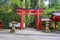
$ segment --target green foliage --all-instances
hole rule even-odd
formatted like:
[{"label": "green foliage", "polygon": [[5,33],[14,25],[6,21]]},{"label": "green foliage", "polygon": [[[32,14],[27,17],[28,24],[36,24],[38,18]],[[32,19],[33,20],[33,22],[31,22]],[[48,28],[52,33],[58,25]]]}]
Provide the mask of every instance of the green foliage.
[{"label": "green foliage", "polygon": [[43,18],[50,18],[52,13],[55,9],[56,8],[51,7],[53,8],[46,8],[42,17]]},{"label": "green foliage", "polygon": [[20,0],[11,0],[11,2],[14,6],[15,5],[20,8],[21,7]]},{"label": "green foliage", "polygon": [[30,8],[31,2],[31,0],[26,0],[25,3],[25,5],[26,3],[25,8]]},{"label": "green foliage", "polygon": [[11,6],[11,3],[6,3],[10,1],[9,0],[5,0],[2,2],[0,1],[1,2],[0,5],[1,3],[0,8],[0,21],[1,19],[4,25],[4,29],[6,27],[8,27],[9,22],[14,21],[12,20],[16,21],[20,21],[18,20],[20,19],[16,12],[16,9],[15,8],[19,6],[12,4]]},{"label": "green foliage", "polygon": [[[44,6],[43,0],[25,0],[26,1],[20,0],[3,0],[5,1],[0,0],[0,20],[2,20],[4,24],[4,25],[8,25],[9,22],[14,21],[20,21],[20,15],[19,17],[16,11],[16,8],[24,8],[22,7],[29,8],[39,8],[37,7],[42,8],[46,7],[45,8],[45,10],[43,15],[42,18],[50,18],[53,11],[56,10],[60,10],[60,2],[57,0],[51,0],[52,4],[51,2],[51,7],[49,9],[47,5],[47,7]],[[26,20],[25,24],[26,23],[29,25],[36,25],[34,23],[37,21],[35,20],[36,18],[37,17],[33,16],[27,15],[29,16],[26,16],[25,20],[26,18],[25,22]],[[38,2],[40,1],[40,5]],[[24,3],[26,4],[23,4]]]},{"label": "green foliage", "polygon": [[59,0],[51,0],[51,5],[53,6],[57,6],[59,4]]},{"label": "green foliage", "polygon": [[40,4],[40,8],[44,8],[44,5],[43,0],[41,0]]}]

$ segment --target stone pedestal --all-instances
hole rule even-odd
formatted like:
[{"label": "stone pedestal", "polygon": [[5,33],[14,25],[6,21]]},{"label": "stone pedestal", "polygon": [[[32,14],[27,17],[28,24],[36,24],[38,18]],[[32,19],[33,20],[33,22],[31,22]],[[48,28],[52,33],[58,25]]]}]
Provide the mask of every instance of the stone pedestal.
[{"label": "stone pedestal", "polygon": [[9,32],[11,33],[15,33],[15,27],[12,27],[11,31]]}]

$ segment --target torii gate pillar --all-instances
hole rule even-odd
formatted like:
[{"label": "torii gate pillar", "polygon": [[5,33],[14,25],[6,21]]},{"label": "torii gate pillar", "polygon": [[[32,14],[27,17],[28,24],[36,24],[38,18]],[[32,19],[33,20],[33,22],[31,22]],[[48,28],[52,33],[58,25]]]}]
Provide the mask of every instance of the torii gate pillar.
[{"label": "torii gate pillar", "polygon": [[23,29],[24,19],[24,15],[25,11],[23,10],[21,11],[22,15],[21,13],[21,18],[20,29],[21,31]]}]

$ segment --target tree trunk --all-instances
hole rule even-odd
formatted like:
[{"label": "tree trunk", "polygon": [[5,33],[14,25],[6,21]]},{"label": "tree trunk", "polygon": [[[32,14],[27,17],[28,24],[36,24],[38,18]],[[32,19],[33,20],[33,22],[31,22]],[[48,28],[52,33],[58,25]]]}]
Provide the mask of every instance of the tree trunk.
[{"label": "tree trunk", "polygon": [[22,5],[23,8],[25,8],[25,0],[23,0]]},{"label": "tree trunk", "polygon": [[37,3],[37,8],[40,8],[40,4],[41,0],[38,0]]}]

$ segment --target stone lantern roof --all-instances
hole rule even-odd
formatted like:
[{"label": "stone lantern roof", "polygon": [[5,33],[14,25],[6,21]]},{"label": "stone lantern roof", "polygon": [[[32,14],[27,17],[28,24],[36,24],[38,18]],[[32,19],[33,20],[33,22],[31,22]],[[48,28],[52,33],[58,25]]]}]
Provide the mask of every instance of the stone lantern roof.
[{"label": "stone lantern roof", "polygon": [[14,24],[16,24],[16,22],[14,21],[11,22]]}]

